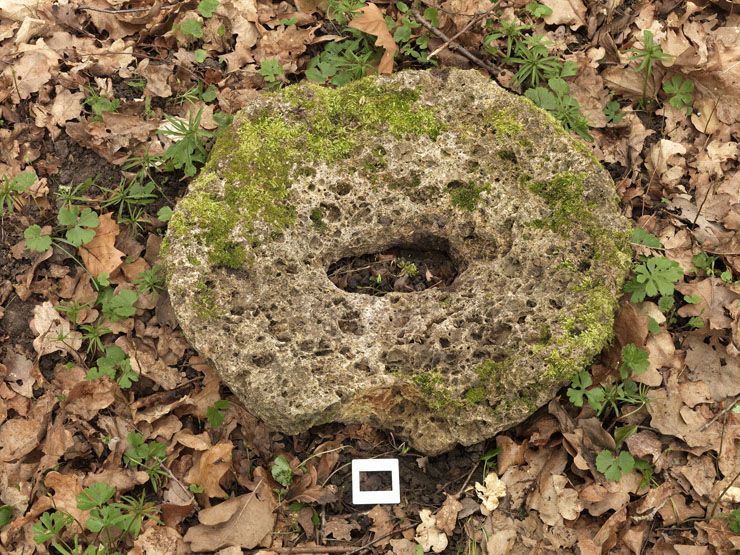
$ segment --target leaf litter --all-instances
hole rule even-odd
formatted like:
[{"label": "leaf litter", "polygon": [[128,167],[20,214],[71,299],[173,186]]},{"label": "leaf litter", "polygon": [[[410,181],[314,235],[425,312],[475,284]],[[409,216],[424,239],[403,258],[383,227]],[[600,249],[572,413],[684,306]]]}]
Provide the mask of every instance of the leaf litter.
[{"label": "leaf litter", "polygon": [[[83,525],[90,517],[127,518],[127,498],[155,504],[157,519],[142,518],[140,534],[112,527],[116,548],[127,553],[242,552],[351,552],[363,546],[375,553],[463,552],[468,553],[731,553],[740,549],[740,414],[737,408],[740,392],[740,174],[737,166],[740,107],[740,44],[736,3],[614,2],[603,8],[580,0],[488,3],[475,0],[405,3],[224,0],[173,2],[105,0],[49,2],[6,0],[0,7],[0,185],[26,171],[38,177],[31,187],[15,190],[2,215],[0,299],[0,542],[9,553],[45,552],[53,542],[96,542],[91,531],[69,524],[42,541],[41,519],[69,513]],[[518,21],[549,40],[550,51],[574,63],[569,90],[590,126],[591,148],[614,177],[623,210],[641,231],[632,244],[645,279],[633,304],[626,294],[616,321],[614,343],[592,364],[577,408],[564,393],[524,423],[489,442],[434,458],[420,457],[371,427],[327,425],[292,438],[268,431],[219,381],[212,368],[191,350],[178,329],[156,264],[167,215],[184,189],[184,159],[167,166],[162,155],[174,141],[161,131],[176,122],[205,138],[258,94],[307,77],[336,84],[356,77],[341,64],[353,59],[362,72],[391,73],[405,67],[425,67],[425,54],[434,50],[440,65],[475,66],[477,59],[505,65],[497,77],[502,85],[523,93],[504,55],[508,45],[500,23]],[[399,456],[404,500],[399,506],[354,507],[350,503],[348,463],[352,457]],[[110,503],[81,509],[78,498],[92,485],[104,483],[116,490]],[[647,74],[634,69],[653,43],[664,53]],[[85,227],[61,214],[72,206],[95,211]],[[622,380],[624,348],[631,354],[641,370]],[[135,183],[128,196],[111,197],[120,183]],[[89,380],[91,368],[108,368],[112,374]],[[278,481],[273,474],[275,460],[287,461]],[[142,202],[141,191],[151,191],[151,202]]]}]

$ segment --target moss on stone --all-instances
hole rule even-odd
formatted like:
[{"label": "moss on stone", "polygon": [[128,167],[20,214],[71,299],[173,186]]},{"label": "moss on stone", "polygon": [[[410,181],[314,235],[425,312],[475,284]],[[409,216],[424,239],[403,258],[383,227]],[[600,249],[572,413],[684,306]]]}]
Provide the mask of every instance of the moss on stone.
[{"label": "moss on stone", "polygon": [[382,172],[388,168],[388,163],[386,157],[386,150],[381,146],[369,151],[359,162],[360,169],[364,175],[370,177],[375,176],[378,172]]},{"label": "moss on stone", "polygon": [[512,137],[522,132],[524,128],[523,124],[517,120],[510,110],[493,110],[484,120],[484,124],[489,127],[493,128],[496,132],[498,134],[505,137]]},{"label": "moss on stone", "polygon": [[[333,418],[352,422],[372,415],[378,425],[398,430],[432,453],[456,441],[471,445],[516,422],[549,400],[560,385],[589,362],[609,340],[614,301],[602,295],[618,295],[620,277],[608,260],[619,255],[622,223],[612,204],[609,179],[569,145],[542,117],[476,74],[452,72],[452,79],[439,79],[432,73],[375,78],[380,85],[352,84],[334,91],[306,84],[263,98],[241,113],[219,141],[205,170],[191,185],[192,202],[184,202],[168,236],[172,246],[171,262],[184,266],[171,291],[185,330],[201,350],[213,355],[214,363],[256,413],[292,434]],[[347,299],[353,309],[303,295],[317,324],[306,329],[301,318],[285,317],[294,345],[310,333],[311,341],[327,340],[330,348],[321,348],[321,372],[331,377],[306,390],[304,376],[316,374],[319,363],[292,347],[270,351],[278,362],[265,368],[254,363],[264,348],[251,344],[233,356],[228,348],[235,334],[258,338],[264,332],[264,313],[291,313],[297,303],[285,303],[286,292],[298,278],[310,285],[325,272],[329,254],[356,248],[379,253],[391,239],[384,228],[400,229],[404,238],[417,229],[449,239],[450,249],[462,263],[480,257],[505,259],[505,275],[486,263],[477,274],[467,273],[479,286],[479,298],[469,298],[469,288],[429,292],[391,306],[425,344],[409,345],[409,360],[427,360],[430,351],[436,362],[392,370],[382,356],[386,348],[367,353],[355,331],[336,326],[337,310],[365,314],[369,304],[362,295]],[[506,337],[486,333],[449,335],[450,347],[430,330],[443,316],[459,327],[490,325],[494,317],[511,324],[513,333]],[[269,271],[226,272],[209,266],[284,262],[286,254],[302,270],[295,276]],[[518,300],[509,312],[492,309],[503,295],[521,295],[523,290],[536,301],[530,310]],[[467,106],[458,93],[462,77],[480,85],[474,106]],[[254,388],[253,372],[261,372],[281,387]],[[228,309],[234,298],[257,308],[240,316]],[[397,333],[381,325],[377,340],[395,344]],[[367,354],[367,360],[347,362],[346,348]],[[285,412],[280,395],[299,400]],[[509,268],[519,268],[523,276],[508,280]],[[480,120],[499,107],[488,127]],[[521,228],[532,218],[540,218],[538,227]],[[368,385],[368,368],[381,379]],[[228,325],[216,325],[212,318],[222,318]],[[421,94],[407,84],[420,83]],[[551,176],[564,167],[573,171]],[[387,107],[402,108],[395,116]],[[471,242],[470,224],[476,225]]]},{"label": "moss on stone", "polygon": [[393,179],[387,182],[387,186],[392,189],[414,189],[420,186],[422,180],[419,172],[413,171],[413,172]]},{"label": "moss on stone", "polygon": [[484,360],[481,364],[474,368],[474,372],[478,379],[476,383],[463,394],[463,398],[469,403],[475,404],[479,404],[488,398],[488,394],[491,384],[499,384],[504,382],[502,375],[511,372],[513,365],[512,359],[508,358],[501,361],[495,361],[488,359]]},{"label": "moss on stone", "polygon": [[204,320],[210,319],[218,317],[221,313],[216,301],[216,294],[203,280],[199,280],[196,284],[193,306],[197,315]]},{"label": "moss on stone", "polygon": [[161,259],[165,259],[170,251],[171,245],[170,241],[168,237],[164,237],[162,241],[160,246],[159,255]]},{"label": "moss on stone", "polygon": [[490,188],[488,185],[477,185],[471,182],[468,183],[456,182],[454,186],[448,186],[448,191],[450,195],[452,204],[458,208],[469,211],[474,211],[477,207],[482,193]]},{"label": "moss on stone", "polygon": [[374,83],[372,78],[365,78],[336,89],[310,84],[287,88],[276,94],[301,111],[299,115],[306,123],[313,138],[330,143],[333,151],[338,139],[353,148],[370,129],[386,129],[396,137],[407,135],[425,135],[435,138],[445,127],[430,108],[414,106],[420,95],[416,89],[400,90],[396,87],[389,87]]},{"label": "moss on stone", "polygon": [[481,386],[476,386],[467,390],[464,395],[464,399],[468,402],[474,404],[478,404],[482,402],[486,399],[487,395],[487,391],[485,387]]},{"label": "moss on stone", "polygon": [[567,172],[559,174],[548,181],[530,182],[527,187],[534,193],[543,198],[552,211],[551,215],[542,223],[553,231],[560,233],[568,231],[572,226],[574,222],[584,222],[584,218],[592,218],[590,208],[584,200],[584,175]]},{"label": "moss on stone", "polygon": [[602,164],[594,154],[592,149],[580,140],[576,138],[571,135],[570,140],[572,146],[579,152],[591,160],[598,168],[603,169]]},{"label": "moss on stone", "polygon": [[589,282],[585,294],[585,300],[574,308],[562,321],[564,332],[553,340],[553,348],[546,356],[547,369],[544,377],[553,383],[560,383],[570,380],[576,373],[584,368],[611,340],[613,333],[612,323],[618,300],[607,287]]},{"label": "moss on stone", "polygon": [[317,229],[325,229],[326,225],[323,219],[324,216],[323,211],[320,207],[317,207],[312,210],[309,217],[313,224]]},{"label": "moss on stone", "polygon": [[211,194],[201,191],[194,194],[186,196],[181,202],[170,223],[175,237],[191,233],[195,233],[195,238],[202,244],[208,246],[208,261],[215,266],[223,266],[231,268],[240,268],[246,260],[246,248],[232,237],[232,232],[237,226],[239,222],[238,212],[230,209],[224,201],[215,199]]},{"label": "moss on stone", "polygon": [[460,408],[463,404],[458,400],[454,399],[453,394],[446,384],[446,378],[437,370],[429,370],[415,373],[411,378],[411,382],[416,385],[427,406],[431,409],[438,412],[450,408]]},{"label": "moss on stone", "polygon": [[484,361],[477,367],[474,370],[479,379],[484,383],[488,383],[498,381],[503,372],[511,371],[513,362],[508,358],[501,361],[495,361],[488,359]]},{"label": "moss on stone", "polygon": [[[338,89],[330,89],[308,84],[286,88],[274,96],[287,102],[294,108],[284,115],[272,115],[264,110],[248,119],[238,121],[217,140],[207,165],[191,186],[195,193],[187,196],[180,204],[170,224],[173,238],[195,234],[198,242],[208,250],[208,260],[213,266],[241,267],[248,258],[245,244],[257,242],[259,238],[255,236],[255,222],[260,222],[277,232],[295,222],[295,212],[289,201],[290,180],[298,173],[303,163],[322,161],[330,162],[348,158],[362,148],[366,140],[385,130],[396,136],[411,135],[425,135],[434,138],[445,128],[430,108],[415,106],[419,93],[414,90],[395,90],[374,84],[369,80],[362,80]],[[224,179],[222,195],[212,193],[212,180]],[[383,165],[384,159],[373,154],[377,167]]]},{"label": "moss on stone", "polygon": [[[543,220],[534,222],[536,226],[545,227],[564,237],[571,237],[574,231],[580,229],[589,236],[593,249],[593,264],[577,287],[573,287],[573,294],[583,299],[560,321],[563,333],[551,340],[552,348],[546,356],[547,368],[545,378],[553,383],[568,381],[611,341],[613,316],[617,303],[614,291],[621,287],[621,283],[607,285],[600,277],[599,265],[612,265],[626,271],[630,258],[626,232],[621,234],[607,228],[599,220],[594,206],[586,202],[584,194],[584,174],[566,172],[557,175],[549,181],[526,183],[529,190],[543,198],[552,213]],[[625,272],[612,269],[613,275],[624,275]],[[564,267],[569,266],[565,260]]]},{"label": "moss on stone", "polygon": [[595,204],[586,202],[584,194],[584,183],[585,175],[580,173],[564,172],[547,181],[534,182],[530,181],[524,182],[530,191],[542,197],[551,210],[551,214],[543,220],[536,220],[531,223],[537,227],[545,227],[565,237],[571,237],[574,229],[581,229],[591,238],[594,251],[593,257],[596,262],[604,260],[624,268],[628,267],[631,256],[629,249],[629,231],[619,233],[609,229],[598,219]]}]

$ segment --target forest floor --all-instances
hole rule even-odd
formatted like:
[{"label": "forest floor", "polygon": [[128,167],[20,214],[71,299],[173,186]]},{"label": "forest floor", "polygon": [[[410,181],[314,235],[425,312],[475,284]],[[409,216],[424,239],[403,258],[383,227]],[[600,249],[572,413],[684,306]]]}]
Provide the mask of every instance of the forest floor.
[{"label": "forest floor", "polygon": [[[740,5],[736,0],[683,1],[463,0],[367,3],[363,0],[58,0],[2,0],[0,16],[0,553],[242,553],[512,553],[727,554],[740,550],[740,174],[737,167],[740,100]],[[250,415],[179,332],[158,262],[158,251],[173,208],[204,159],[220,126],[257,95],[306,79],[338,86],[368,73],[437,66],[473,67],[549,110],[583,140],[613,176],[624,214],[633,220],[634,269],[616,321],[614,342],[557,397],[522,424],[484,443],[436,457],[423,457],[389,434],[363,426],[327,425],[291,438],[274,432]],[[402,503],[371,508],[351,505],[350,460],[380,456],[400,458]]]}]

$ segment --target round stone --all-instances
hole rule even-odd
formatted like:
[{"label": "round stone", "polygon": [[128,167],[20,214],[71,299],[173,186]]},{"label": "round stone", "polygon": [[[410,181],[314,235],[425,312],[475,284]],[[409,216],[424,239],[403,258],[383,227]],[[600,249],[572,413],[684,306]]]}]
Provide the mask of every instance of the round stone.
[{"label": "round stone", "polygon": [[619,211],[613,184],[587,147],[569,135],[553,118],[525,98],[509,93],[476,71],[447,70],[438,72],[408,71],[385,77],[369,77],[334,90],[304,83],[265,95],[240,112],[216,142],[208,162],[174,212],[163,249],[171,300],[183,331],[201,355],[207,356],[246,408],[276,430],[293,434],[326,422],[365,422],[392,431],[429,455],[483,440],[525,419],[590,362],[610,340],[614,311],[629,264],[628,224]]}]

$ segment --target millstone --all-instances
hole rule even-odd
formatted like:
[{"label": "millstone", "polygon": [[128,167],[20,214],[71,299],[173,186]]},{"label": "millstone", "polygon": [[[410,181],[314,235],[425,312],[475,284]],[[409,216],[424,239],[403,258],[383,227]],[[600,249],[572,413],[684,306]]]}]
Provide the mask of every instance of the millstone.
[{"label": "millstone", "polygon": [[546,113],[474,71],[453,70],[434,73],[408,70],[388,77],[369,77],[335,90],[302,83],[264,96],[245,108],[216,142],[208,162],[174,212],[163,249],[172,303],[184,333],[250,411],[276,430],[292,434],[330,421],[364,422],[393,431],[427,454],[437,454],[459,443],[470,445],[520,422],[545,403],[609,342],[616,302],[629,264],[627,221],[620,215],[612,181],[587,150]]}]

